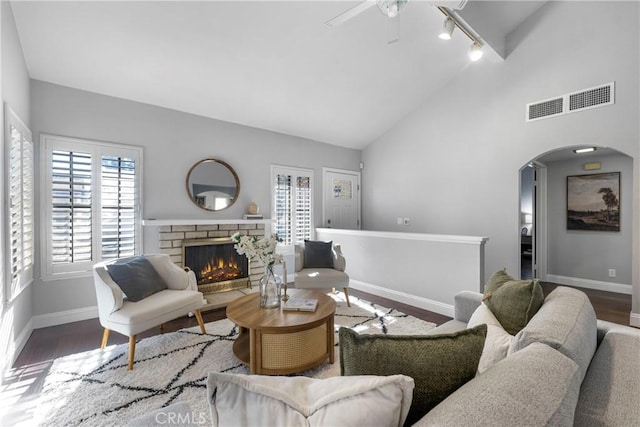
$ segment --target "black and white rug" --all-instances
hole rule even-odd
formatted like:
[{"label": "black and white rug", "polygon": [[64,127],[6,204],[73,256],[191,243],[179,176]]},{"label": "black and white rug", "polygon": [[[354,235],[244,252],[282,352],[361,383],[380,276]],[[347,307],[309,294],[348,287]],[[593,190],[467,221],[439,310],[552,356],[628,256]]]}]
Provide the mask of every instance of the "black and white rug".
[{"label": "black and white rug", "polygon": [[[53,426],[98,425],[103,426],[124,426],[132,419],[156,409],[181,401],[189,402],[195,420],[209,420],[209,411],[205,395],[207,374],[211,372],[248,373],[248,369],[235,358],[232,351],[232,344],[237,335],[237,328],[231,321],[225,319],[206,324],[207,335],[202,335],[197,327],[159,335],[141,340],[136,346],[136,362],[132,371],[127,370],[128,345],[119,345],[72,355],[55,360],[46,379],[36,411],[34,424]],[[435,325],[394,310],[376,305],[350,296],[351,308],[346,306],[343,294],[339,293],[333,296],[338,302],[335,318],[336,331],[343,325],[362,333],[423,334]],[[325,363],[314,369],[300,374],[316,378],[324,378],[340,375],[338,351],[336,346],[336,364]]]}]

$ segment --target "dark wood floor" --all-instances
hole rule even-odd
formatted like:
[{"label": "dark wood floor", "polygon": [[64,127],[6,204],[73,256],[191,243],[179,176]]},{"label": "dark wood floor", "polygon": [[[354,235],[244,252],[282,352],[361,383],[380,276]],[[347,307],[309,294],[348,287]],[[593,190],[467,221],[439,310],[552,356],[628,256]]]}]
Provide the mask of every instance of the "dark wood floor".
[{"label": "dark wood floor", "polygon": [[[43,362],[67,355],[99,348],[103,330],[99,323],[97,318],[73,323],[34,330],[25,347],[14,364],[15,368]],[[595,309],[598,318],[621,324],[628,325],[631,308],[631,296],[627,295],[595,290],[582,289],[589,297]],[[405,313],[429,322],[441,324],[449,320],[449,317],[353,289],[349,291],[353,295],[384,306],[393,307]],[[168,323],[164,325],[164,332],[170,332],[187,327],[198,326],[195,318],[184,317]],[[225,309],[220,309],[204,312],[203,317],[206,323],[225,318]],[[112,332],[109,339],[109,345],[114,344],[127,343],[127,337]],[[139,335],[139,339],[162,333],[159,328],[154,328]],[[543,289],[546,295],[558,285],[550,283],[543,283]]]},{"label": "dark wood floor", "polygon": [[[42,362],[75,353],[91,350],[99,347],[103,329],[100,325],[98,319],[91,319],[73,323],[34,330],[26,345],[14,364],[15,368]],[[351,289],[350,294],[387,307],[392,307],[405,313],[424,320],[438,324],[442,324],[450,319],[449,317],[390,300],[370,294]],[[183,328],[197,326],[195,318],[183,317],[167,323],[164,326],[163,332],[172,332]],[[225,318],[225,308],[202,313],[205,323]],[[108,345],[127,343],[129,338],[117,333],[110,333]],[[162,333],[159,328],[154,328],[138,335],[139,339]]]},{"label": "dark wood floor", "polygon": [[[54,358],[99,348],[103,330],[97,318],[73,323],[34,330],[26,345],[14,364],[13,368],[5,373],[3,385],[3,407],[11,408],[0,421],[0,425],[11,425],[28,422]],[[606,292],[583,289],[593,304],[598,318],[621,324],[628,325],[631,308],[631,296]],[[438,324],[448,321],[448,317],[374,295],[351,289],[350,294],[387,307],[392,307],[415,317]],[[187,327],[198,326],[195,318],[184,317],[165,324],[163,331],[170,332]],[[203,312],[205,323],[219,320],[225,317],[225,309]],[[116,333],[112,333],[108,345],[128,342],[127,338]],[[162,333],[158,327],[137,336],[143,338]],[[546,295],[557,286],[553,284],[542,284]]]},{"label": "dark wood floor", "polygon": [[[586,293],[595,310],[597,318],[618,324],[629,325],[630,320],[631,306],[632,301],[630,295],[615,293],[604,291],[578,288]],[[550,283],[542,283],[543,290],[546,295],[559,285]]]}]

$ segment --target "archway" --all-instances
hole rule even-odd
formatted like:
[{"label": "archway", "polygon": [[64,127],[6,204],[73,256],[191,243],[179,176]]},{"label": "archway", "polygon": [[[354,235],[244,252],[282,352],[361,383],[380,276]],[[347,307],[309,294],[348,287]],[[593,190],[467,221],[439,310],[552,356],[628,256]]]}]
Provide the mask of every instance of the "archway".
[{"label": "archway", "polygon": [[[531,254],[533,275],[543,280],[564,285],[609,291],[632,295],[634,267],[632,260],[633,237],[637,226],[633,220],[633,193],[634,165],[633,158],[622,152],[606,147],[595,147],[594,151],[583,153],[576,152],[580,147],[571,146],[543,153],[524,165],[520,171],[520,226],[518,230],[521,254],[525,252],[529,239]],[[589,212],[595,217],[607,215],[611,209],[617,210],[617,221],[620,228],[574,227],[568,221],[568,181],[573,182],[573,177],[586,177],[594,182],[601,177],[609,176],[619,174],[619,184],[616,194],[618,205],[607,207],[598,188],[589,196],[591,200],[599,201],[599,207],[591,207]],[[520,268],[521,277],[526,277],[527,266],[522,256]],[[536,177],[529,185],[527,173]],[[615,221],[614,215],[606,217]],[[527,227],[528,233],[523,232],[523,227]],[[527,201],[532,208],[527,210]],[[575,178],[579,183],[583,178]]]}]

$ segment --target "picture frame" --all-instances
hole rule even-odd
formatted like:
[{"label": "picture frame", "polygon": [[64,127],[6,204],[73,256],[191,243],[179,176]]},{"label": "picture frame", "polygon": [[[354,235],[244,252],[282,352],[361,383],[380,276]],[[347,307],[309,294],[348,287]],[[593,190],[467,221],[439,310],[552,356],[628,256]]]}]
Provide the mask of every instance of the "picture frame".
[{"label": "picture frame", "polygon": [[567,176],[567,230],[607,231],[620,232],[620,208],[621,204],[620,179],[620,171],[607,173]]}]

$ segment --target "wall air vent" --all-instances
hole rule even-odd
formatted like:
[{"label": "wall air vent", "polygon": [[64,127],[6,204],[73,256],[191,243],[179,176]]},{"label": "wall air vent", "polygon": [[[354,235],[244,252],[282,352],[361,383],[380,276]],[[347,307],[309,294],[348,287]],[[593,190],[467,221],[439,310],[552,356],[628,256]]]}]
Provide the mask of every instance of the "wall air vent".
[{"label": "wall air vent", "polygon": [[597,107],[612,104],[614,103],[614,84],[613,82],[606,85],[569,94],[569,112],[584,109]]},{"label": "wall air vent", "polygon": [[544,118],[552,115],[563,114],[563,98],[557,98],[553,99],[530,104],[527,105],[527,121],[529,121]]},{"label": "wall air vent", "polygon": [[607,84],[566,94],[556,98],[530,103],[526,105],[526,120],[527,122],[565,114],[603,106],[614,104],[614,81]]}]

